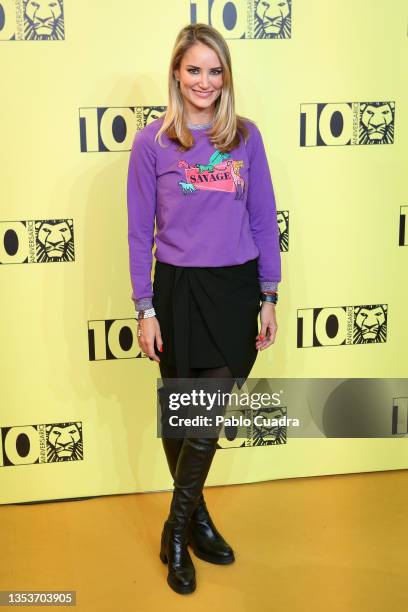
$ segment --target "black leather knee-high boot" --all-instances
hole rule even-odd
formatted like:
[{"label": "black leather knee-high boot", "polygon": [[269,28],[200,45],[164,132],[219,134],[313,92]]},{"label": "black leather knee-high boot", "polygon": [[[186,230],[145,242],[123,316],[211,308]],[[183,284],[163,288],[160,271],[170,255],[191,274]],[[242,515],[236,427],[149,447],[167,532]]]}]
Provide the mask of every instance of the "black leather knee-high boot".
[{"label": "black leather knee-high boot", "polygon": [[196,588],[195,569],[187,547],[189,521],[201,493],[216,450],[216,438],[185,438],[180,451],[174,477],[174,490],[169,515],[165,522],[161,538],[160,557],[163,563],[168,563],[168,576],[167,580],[170,587],[177,592],[184,594],[193,592]]},{"label": "black leather knee-high boot", "polygon": [[[212,563],[219,564],[228,564],[234,562],[235,558],[233,550],[220,533],[216,527],[209,513],[203,494],[201,493],[198,499],[197,503],[190,520],[188,535],[188,541],[197,557]],[[167,438],[162,438],[162,442],[171,474],[174,480],[179,454],[183,443],[183,439]]]}]

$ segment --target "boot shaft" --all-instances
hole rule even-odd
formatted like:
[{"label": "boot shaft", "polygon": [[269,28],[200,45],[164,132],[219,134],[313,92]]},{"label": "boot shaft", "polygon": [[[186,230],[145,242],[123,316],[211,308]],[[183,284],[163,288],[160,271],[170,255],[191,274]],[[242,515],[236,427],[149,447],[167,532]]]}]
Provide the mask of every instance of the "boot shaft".
[{"label": "boot shaft", "polygon": [[186,528],[199,500],[202,495],[202,491],[216,451],[217,440],[213,438],[186,438],[184,441],[180,451],[174,477],[174,488],[169,517],[170,522],[181,529]]}]

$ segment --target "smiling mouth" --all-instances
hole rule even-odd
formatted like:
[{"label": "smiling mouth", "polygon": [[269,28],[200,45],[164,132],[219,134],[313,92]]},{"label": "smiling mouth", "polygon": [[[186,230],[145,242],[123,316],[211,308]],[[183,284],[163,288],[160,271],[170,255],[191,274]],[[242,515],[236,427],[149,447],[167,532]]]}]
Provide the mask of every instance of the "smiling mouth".
[{"label": "smiling mouth", "polygon": [[201,92],[203,91],[195,90],[193,89],[194,92],[200,95],[207,96],[208,96],[212,93],[214,92],[211,91],[207,91]]}]

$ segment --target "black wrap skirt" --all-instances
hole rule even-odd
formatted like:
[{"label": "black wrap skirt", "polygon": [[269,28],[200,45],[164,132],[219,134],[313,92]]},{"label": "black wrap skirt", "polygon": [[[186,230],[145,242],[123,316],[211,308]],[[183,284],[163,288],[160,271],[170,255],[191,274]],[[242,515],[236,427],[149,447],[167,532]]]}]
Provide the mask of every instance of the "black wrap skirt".
[{"label": "black wrap skirt", "polygon": [[160,327],[163,344],[163,351],[159,353],[155,345],[156,352],[164,363],[177,368],[177,377],[188,378],[190,368],[208,368],[227,365],[240,388],[250,373],[258,353],[255,345],[258,332],[258,316],[261,308],[257,258],[238,265],[215,267],[188,267],[176,266],[156,260],[153,285],[153,296],[152,301]]}]

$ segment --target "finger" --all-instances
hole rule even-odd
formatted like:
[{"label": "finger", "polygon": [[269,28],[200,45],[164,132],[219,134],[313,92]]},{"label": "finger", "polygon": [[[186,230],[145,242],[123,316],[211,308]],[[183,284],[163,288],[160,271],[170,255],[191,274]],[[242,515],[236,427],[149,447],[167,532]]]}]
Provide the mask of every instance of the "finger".
[{"label": "finger", "polygon": [[160,361],[160,359],[157,354],[153,351],[148,351],[147,354],[149,358],[150,359],[155,361],[158,362]]},{"label": "finger", "polygon": [[146,352],[150,359],[159,362],[160,360],[158,356],[155,352],[154,343],[152,342],[146,342],[147,346],[147,350]]},{"label": "finger", "polygon": [[272,324],[268,324],[264,340],[260,341],[259,344],[259,348],[262,350],[266,348],[272,344],[274,339],[274,334],[275,332],[274,327]]},{"label": "finger", "polygon": [[274,344],[276,335],[276,331],[277,331],[275,327],[272,327],[274,328],[270,329],[266,339],[264,342],[262,349],[264,349],[268,347],[273,344]]},{"label": "finger", "polygon": [[263,350],[265,348],[267,341],[265,340],[263,341],[261,341],[256,348],[258,349],[256,350]]},{"label": "finger", "polygon": [[156,337],[156,343],[160,352],[161,351],[163,350],[163,344],[162,337],[160,333],[161,332],[159,332]]},{"label": "finger", "polygon": [[267,329],[267,324],[266,322],[262,324],[261,329],[259,335],[260,338],[265,338]]},{"label": "finger", "polygon": [[261,339],[262,334],[261,332],[257,337],[256,342],[258,345],[262,345],[265,341],[267,338],[268,329],[267,327],[263,335],[263,338]]},{"label": "finger", "polygon": [[266,338],[262,342],[260,348],[260,350],[264,350],[266,348],[272,343],[270,339],[269,330],[268,331]]},{"label": "finger", "polygon": [[149,357],[147,358],[151,359],[150,353],[152,352],[146,340],[142,340],[144,341],[139,341],[139,346],[144,356]]},{"label": "finger", "polygon": [[274,341],[275,342],[276,335],[277,331],[277,326],[273,326],[271,329],[270,338],[269,338],[273,344]]}]

